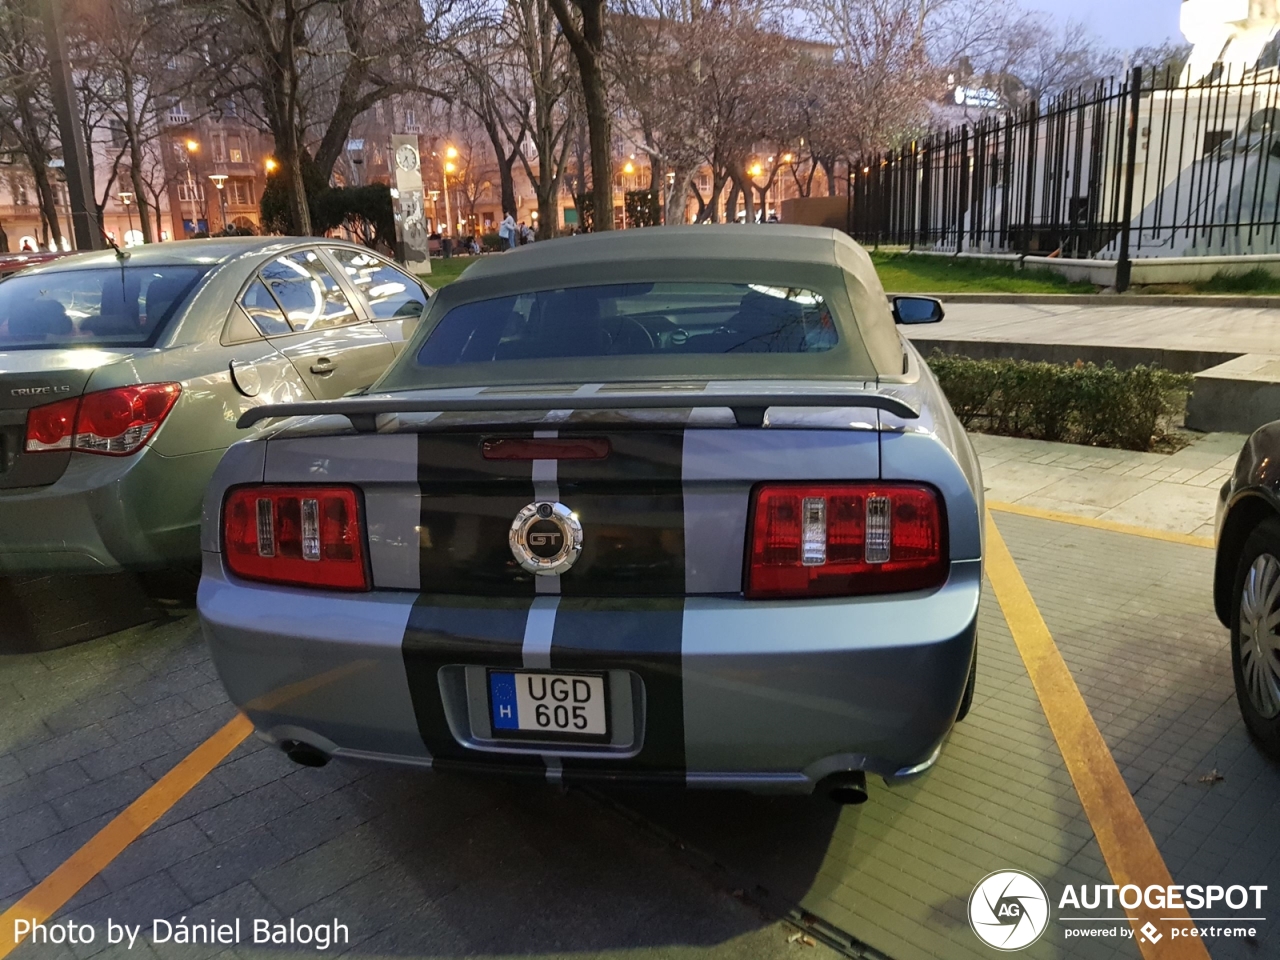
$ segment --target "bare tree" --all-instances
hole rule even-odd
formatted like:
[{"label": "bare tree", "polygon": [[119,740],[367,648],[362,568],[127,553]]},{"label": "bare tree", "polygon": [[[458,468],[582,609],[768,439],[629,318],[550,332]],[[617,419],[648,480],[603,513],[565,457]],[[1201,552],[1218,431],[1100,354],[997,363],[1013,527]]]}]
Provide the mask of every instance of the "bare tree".
[{"label": "bare tree", "polygon": [[676,0],[623,0],[619,15],[613,19],[611,35],[611,68],[632,126],[638,135],[635,144],[648,155],[655,180],[660,180],[669,172],[671,184],[667,192],[663,220],[668,224],[683,221],[685,204],[692,188],[702,211],[707,205],[693,187],[693,178],[708,151],[697,106],[700,73],[697,51],[689,41],[695,36],[699,10]]},{"label": "bare tree", "polygon": [[31,175],[38,199],[45,241],[51,240],[60,247],[62,240],[55,194],[49,170],[57,140],[54,132],[53,111],[47,83],[49,68],[39,16],[32,0],[12,0],[0,5],[0,137],[12,143]]},{"label": "bare tree", "polygon": [[506,22],[512,43],[518,52],[523,70],[530,80],[529,89],[532,114],[530,118],[531,150],[521,149],[519,156],[526,175],[534,187],[538,208],[538,233],[541,239],[553,236],[558,220],[558,201],[571,142],[574,99],[568,95],[575,80],[570,71],[565,41],[548,0],[509,0]]},{"label": "bare tree", "polygon": [[584,102],[590,148],[594,230],[611,230],[613,225],[612,121],[609,101],[606,68],[606,0],[548,0],[575,58]]},{"label": "bare tree", "polygon": [[216,62],[228,65],[221,93],[248,93],[261,110],[263,124],[275,140],[277,156],[288,185],[289,207],[295,228],[306,234],[311,231],[304,166],[314,164],[314,180],[327,182],[356,117],[377,103],[399,94],[417,93],[444,98],[449,94],[421,81],[431,73],[423,67],[441,49],[445,37],[464,26],[467,18],[454,0],[182,0],[190,6],[214,9],[218,16]]},{"label": "bare tree", "polygon": [[499,181],[500,205],[504,214],[515,215],[517,209],[514,184],[514,168],[520,157],[523,142],[529,128],[528,78],[520,72],[500,19],[493,19],[474,27],[454,43],[454,56],[458,69],[453,80],[454,103],[472,115],[479,123],[489,140],[496,162]]},{"label": "bare tree", "polygon": [[159,225],[159,211],[150,205],[144,176],[145,156],[164,133],[163,112],[179,100],[195,116],[211,108],[210,86],[216,69],[203,52],[215,21],[183,4],[183,0],[114,0],[103,2],[78,6],[73,26],[74,55],[87,118],[97,121],[86,125],[109,130],[112,147],[119,150],[112,172],[127,155],[127,175],[134,196],[144,242],[154,241],[153,221]]}]

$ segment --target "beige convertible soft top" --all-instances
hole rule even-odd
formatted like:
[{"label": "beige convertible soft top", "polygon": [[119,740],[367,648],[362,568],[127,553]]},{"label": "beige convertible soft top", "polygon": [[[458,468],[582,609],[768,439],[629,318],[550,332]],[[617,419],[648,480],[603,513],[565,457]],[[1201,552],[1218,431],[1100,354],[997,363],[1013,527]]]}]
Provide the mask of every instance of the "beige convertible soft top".
[{"label": "beige convertible soft top", "polygon": [[775,224],[752,226],[734,224],[643,228],[585,235],[535,243],[503,254],[484,257],[472,266],[447,291],[460,302],[475,299],[481,289],[485,297],[537,287],[543,282],[561,281],[567,271],[577,275],[577,282],[612,283],[666,278],[671,264],[704,264],[719,279],[740,272],[745,279],[756,279],[761,269],[787,265],[836,268],[842,271],[854,319],[870,363],[879,374],[899,374],[902,369],[902,349],[883,288],[866,251],[844,233],[828,228]]},{"label": "beige convertible soft top", "polygon": [[[408,346],[375,387],[380,390],[575,382],[626,382],[753,379],[871,381],[886,377],[901,378],[904,351],[880,282],[865,251],[835,230],[770,224],[645,228],[539,242],[511,252],[482,258],[431,298],[428,310]],[[810,291],[822,297],[839,334],[831,349],[790,353],[754,352],[719,355],[655,353],[582,358],[572,356],[531,360],[419,365],[420,350],[448,314],[465,305],[579,287],[658,283],[739,284]]]}]

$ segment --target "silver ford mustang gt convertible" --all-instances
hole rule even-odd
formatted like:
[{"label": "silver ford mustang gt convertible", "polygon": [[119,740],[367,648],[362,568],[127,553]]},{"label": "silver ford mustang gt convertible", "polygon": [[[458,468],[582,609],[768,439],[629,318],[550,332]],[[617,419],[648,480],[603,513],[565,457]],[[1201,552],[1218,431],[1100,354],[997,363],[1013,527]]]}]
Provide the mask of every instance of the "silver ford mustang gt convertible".
[{"label": "silver ford mustang gt convertible", "polygon": [[805,792],[819,788],[851,803],[864,799],[867,772],[895,781],[927,770],[972,697],[982,565],[982,486],[977,458],[930,372],[894,324],[941,320],[937,301],[886,297],[866,253],[841,233],[816,228],[723,226],[648,229],[549,241],[479,261],[437,295],[399,360],[361,397],[253,408],[240,426],[271,418],[267,429],[229,449],[206,496],[199,611],[223,684],[263,737],[306,765],[337,757],[585,780]]}]

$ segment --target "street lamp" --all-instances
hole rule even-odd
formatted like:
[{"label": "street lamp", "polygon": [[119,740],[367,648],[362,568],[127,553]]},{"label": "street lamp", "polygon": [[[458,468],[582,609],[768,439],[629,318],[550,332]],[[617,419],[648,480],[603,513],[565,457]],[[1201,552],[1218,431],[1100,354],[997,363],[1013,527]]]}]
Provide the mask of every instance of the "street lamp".
[{"label": "street lamp", "polygon": [[278,168],[278,162],[272,157],[267,157],[264,163],[265,169],[268,175],[273,174]]},{"label": "street lamp", "polygon": [[130,236],[133,232],[132,218],[131,213],[131,205],[134,196],[132,192],[124,191],[118,192],[118,200],[125,208],[129,226],[129,234],[126,235],[125,241],[125,246],[130,246]]},{"label": "street lamp", "polygon": [[208,177],[214,184],[218,192],[219,202],[223,232],[226,233],[228,224],[227,220],[226,201],[224,190],[226,180],[228,176],[224,174],[213,174]]},{"label": "street lamp", "polygon": [[458,169],[451,159],[458,157],[458,151],[450,145],[445,152],[446,160],[442,167],[442,183],[445,202],[445,219],[450,237],[455,235],[452,219],[448,182],[448,175]]},{"label": "street lamp", "polygon": [[192,234],[196,233],[198,228],[198,209],[196,205],[196,195],[195,182],[192,171],[192,157],[199,151],[199,145],[196,140],[189,138],[185,141],[186,157],[186,169],[188,190],[192,211]]}]

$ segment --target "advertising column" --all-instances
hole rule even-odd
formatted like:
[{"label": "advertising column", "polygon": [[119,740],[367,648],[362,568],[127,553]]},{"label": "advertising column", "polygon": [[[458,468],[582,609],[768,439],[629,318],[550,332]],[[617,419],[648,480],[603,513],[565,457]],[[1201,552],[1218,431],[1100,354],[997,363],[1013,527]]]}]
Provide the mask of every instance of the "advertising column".
[{"label": "advertising column", "polygon": [[397,257],[413,271],[419,273],[430,273],[428,246],[428,233],[424,217],[424,190],[416,135],[397,134],[391,137],[394,160],[395,186],[392,192],[397,236]]}]

